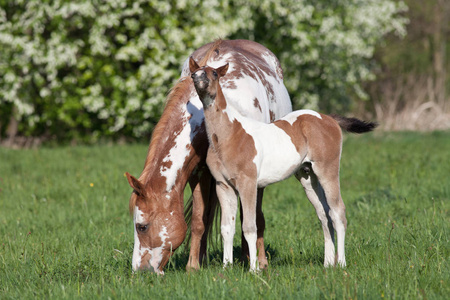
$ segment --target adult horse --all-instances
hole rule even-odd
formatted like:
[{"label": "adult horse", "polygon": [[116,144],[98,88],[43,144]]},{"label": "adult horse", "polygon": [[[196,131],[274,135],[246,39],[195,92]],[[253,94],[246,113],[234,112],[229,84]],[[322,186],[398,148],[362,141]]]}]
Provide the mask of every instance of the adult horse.
[{"label": "adult horse", "polygon": [[[183,211],[183,192],[188,181],[193,192],[193,209],[191,223],[191,247],[187,269],[198,269],[206,251],[206,229],[211,222],[213,201],[217,202],[215,195],[215,183],[205,163],[209,145],[204,123],[203,108],[190,77],[188,59],[184,64],[181,78],[172,89],[167,98],[167,103],[159,122],[154,129],[143,171],[138,179],[127,173],[127,178],[133,190],[129,204],[130,212],[133,216],[134,224],[134,247],[132,263],[133,270],[148,270],[161,274],[172,253],[184,241],[187,229]],[[283,116],[292,110],[290,99],[283,82],[283,74],[278,60],[273,53],[258,43],[246,40],[217,40],[216,42],[205,45],[195,51],[192,56],[200,65],[219,66],[229,62],[229,72],[220,80],[223,91],[230,104],[243,115],[262,122],[269,123]],[[264,219],[261,209],[263,189],[258,191],[257,235],[258,259],[261,267],[267,265],[263,241]]]}]

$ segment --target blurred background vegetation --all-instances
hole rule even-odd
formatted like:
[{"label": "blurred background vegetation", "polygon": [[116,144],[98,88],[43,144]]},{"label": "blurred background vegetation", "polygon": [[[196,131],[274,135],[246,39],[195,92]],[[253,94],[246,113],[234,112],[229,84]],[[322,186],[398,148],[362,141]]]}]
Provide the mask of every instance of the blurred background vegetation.
[{"label": "blurred background vegetation", "polygon": [[385,130],[433,130],[450,128],[449,71],[450,1],[446,0],[334,0],[134,0],[84,0],[78,1],[56,0],[0,0],[0,144],[8,146],[33,146],[43,141],[70,142],[95,142],[101,140],[147,140],[163,109],[165,97],[180,75],[182,63],[196,48],[217,38],[254,40],[268,47],[279,58],[285,74],[285,81],[295,109],[306,108],[377,119]]}]

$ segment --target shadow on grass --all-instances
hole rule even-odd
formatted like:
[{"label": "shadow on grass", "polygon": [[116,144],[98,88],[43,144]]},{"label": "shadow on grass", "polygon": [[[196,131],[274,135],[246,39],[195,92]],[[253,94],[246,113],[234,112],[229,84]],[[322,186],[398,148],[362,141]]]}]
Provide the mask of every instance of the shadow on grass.
[{"label": "shadow on grass", "polygon": [[[308,265],[313,265],[322,266],[324,258],[323,255],[316,252],[311,252],[307,254],[300,252],[300,257],[293,253],[288,254],[288,255],[280,253],[279,251],[268,244],[265,250],[269,263],[269,267],[284,266],[289,265],[293,266]],[[189,257],[189,252],[187,249],[172,257],[165,269],[165,271],[176,271],[185,270]],[[213,267],[222,267],[223,250],[219,249],[215,249],[208,251],[207,256],[203,261],[202,268]],[[234,261],[233,265],[245,268],[249,268],[249,262],[248,257],[242,255],[242,248],[239,246],[233,248],[233,253]]]}]

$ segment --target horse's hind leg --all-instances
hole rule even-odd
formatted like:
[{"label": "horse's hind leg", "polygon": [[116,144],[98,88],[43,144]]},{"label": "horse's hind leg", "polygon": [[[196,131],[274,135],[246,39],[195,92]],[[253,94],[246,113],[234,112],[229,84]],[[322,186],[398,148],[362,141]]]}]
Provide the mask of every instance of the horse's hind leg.
[{"label": "horse's hind leg", "polygon": [[343,267],[346,265],[345,254],[345,234],[347,226],[347,220],[345,214],[345,206],[340,193],[339,174],[339,159],[325,165],[316,165],[315,172],[320,183],[323,188],[329,208],[329,216],[330,216],[337,235],[337,263]]},{"label": "horse's hind leg", "polygon": [[[260,269],[264,269],[268,267],[268,263],[265,251],[264,240],[265,221],[264,216],[262,209],[262,204],[264,188],[260,188],[257,192],[256,218],[257,230],[257,239],[256,244],[258,255],[258,260]],[[246,240],[242,231],[241,243],[242,247],[242,251],[241,260],[243,261],[249,257],[249,253],[248,244]],[[241,223],[242,225],[243,217],[242,206],[241,204],[240,217]]]},{"label": "horse's hind leg", "polygon": [[321,223],[324,235],[324,248],[325,252],[324,265],[326,267],[334,265],[335,261],[334,229],[332,220],[329,214],[330,208],[326,200],[325,194],[323,189],[312,169],[311,164],[308,163],[303,165],[295,175],[296,177],[301,183],[309,200],[314,207]]}]

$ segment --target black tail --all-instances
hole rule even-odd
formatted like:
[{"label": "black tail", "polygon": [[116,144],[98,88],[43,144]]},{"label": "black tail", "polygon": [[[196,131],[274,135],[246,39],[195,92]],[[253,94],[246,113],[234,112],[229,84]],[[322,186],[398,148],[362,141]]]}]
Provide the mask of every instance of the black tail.
[{"label": "black tail", "polygon": [[349,118],[338,115],[332,114],[333,115],[329,115],[336,120],[341,128],[347,132],[356,133],[360,134],[361,133],[369,132],[375,129],[378,125],[378,123],[374,122],[369,122],[357,119],[358,118]]}]

